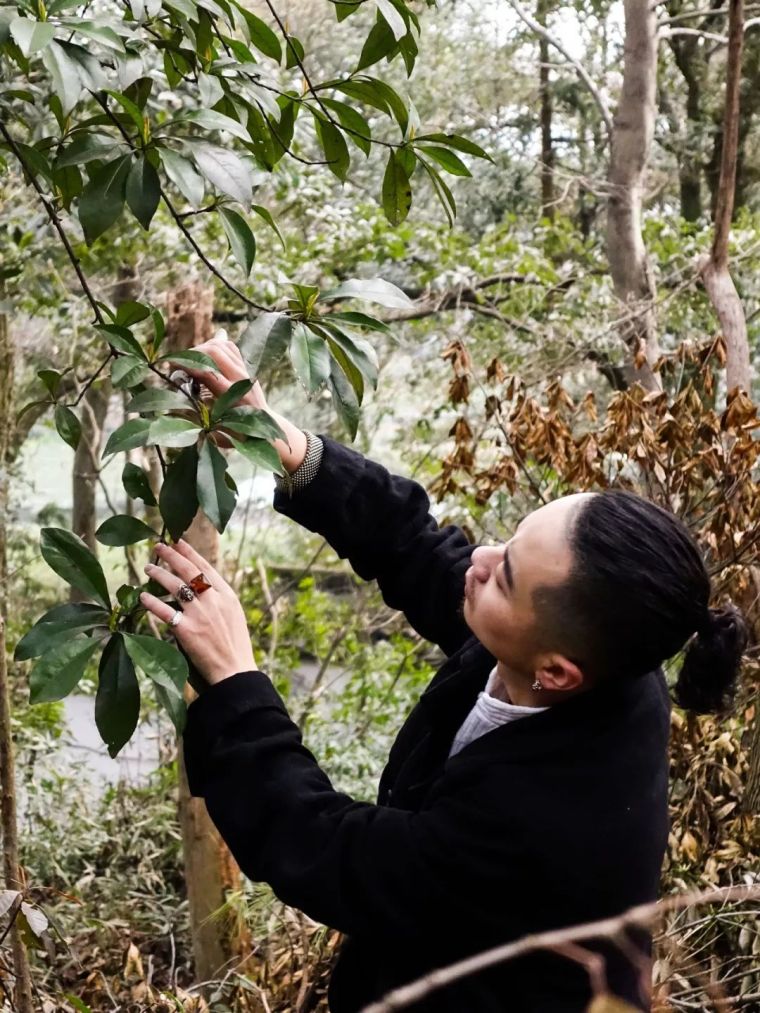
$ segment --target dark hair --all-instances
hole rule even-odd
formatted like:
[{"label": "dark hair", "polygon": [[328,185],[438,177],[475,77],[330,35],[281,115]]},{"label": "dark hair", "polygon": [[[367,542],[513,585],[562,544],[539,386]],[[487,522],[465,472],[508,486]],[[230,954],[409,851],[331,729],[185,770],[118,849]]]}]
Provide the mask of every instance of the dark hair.
[{"label": "dark hair", "polygon": [[741,657],[748,639],[747,626],[739,610],[732,605],[710,610],[711,581],[698,545],[684,523],[668,511],[626,490],[602,491],[582,502],[570,522],[569,537],[574,560],[568,580],[561,587],[537,589],[533,599],[542,625],[551,631],[557,645],[592,678],[599,680],[613,675],[634,676],[649,672],[680,651],[690,638],[675,690],[675,699],[682,707],[702,713],[726,711],[732,703]]}]

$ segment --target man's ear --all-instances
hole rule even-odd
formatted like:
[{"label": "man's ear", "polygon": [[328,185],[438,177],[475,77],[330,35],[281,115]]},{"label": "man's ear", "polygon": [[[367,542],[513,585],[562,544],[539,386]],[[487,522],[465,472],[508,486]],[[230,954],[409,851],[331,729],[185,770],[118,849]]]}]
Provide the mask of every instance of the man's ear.
[{"label": "man's ear", "polygon": [[562,654],[554,653],[540,656],[535,672],[535,677],[542,685],[545,690],[562,691],[573,691],[582,688],[586,680],[583,671],[579,666]]}]

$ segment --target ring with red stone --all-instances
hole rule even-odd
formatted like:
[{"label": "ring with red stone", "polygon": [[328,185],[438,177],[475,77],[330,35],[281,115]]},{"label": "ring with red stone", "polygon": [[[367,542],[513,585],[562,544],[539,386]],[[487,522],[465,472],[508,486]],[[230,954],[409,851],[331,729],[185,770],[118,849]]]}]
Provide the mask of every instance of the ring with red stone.
[{"label": "ring with red stone", "polygon": [[199,573],[189,581],[189,587],[198,595],[211,588],[213,586],[206,580],[204,573]]}]

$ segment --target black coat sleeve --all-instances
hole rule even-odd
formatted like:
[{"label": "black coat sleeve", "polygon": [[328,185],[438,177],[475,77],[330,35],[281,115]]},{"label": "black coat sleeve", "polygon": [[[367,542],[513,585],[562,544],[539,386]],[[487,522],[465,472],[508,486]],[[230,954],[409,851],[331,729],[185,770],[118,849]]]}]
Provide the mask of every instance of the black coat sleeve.
[{"label": "black coat sleeve", "polygon": [[[506,831],[491,805],[493,786],[470,786],[418,813],[359,802],[336,790],[302,742],[300,733],[266,675],[253,671],[239,673],[211,687],[189,707],[184,740],[185,759],[191,793],[204,797],[211,817],[244,873],[251,879],[269,883],[278,897],[316,920],[347,933],[399,938],[450,931],[450,925],[475,921],[482,926],[494,883],[512,867],[520,877],[530,856],[519,835]],[[502,908],[498,916],[502,928],[506,919]]]},{"label": "black coat sleeve", "polygon": [[355,572],[365,580],[376,579],[386,604],[403,612],[414,629],[426,639],[438,644],[446,654],[453,654],[471,634],[461,614],[464,590],[464,577],[474,548],[460,528],[450,524],[441,528],[430,513],[427,493],[417,482],[392,474],[379,464],[322,434],[324,452],[318,473],[306,487],[290,495],[286,490],[275,491],[274,509],[326,538],[341,558],[347,558]]}]

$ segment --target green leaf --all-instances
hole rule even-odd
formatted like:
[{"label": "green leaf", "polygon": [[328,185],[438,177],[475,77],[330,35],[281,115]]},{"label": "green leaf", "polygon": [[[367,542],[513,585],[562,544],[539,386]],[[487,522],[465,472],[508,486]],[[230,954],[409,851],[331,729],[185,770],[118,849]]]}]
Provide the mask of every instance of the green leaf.
[{"label": "green leaf", "polygon": [[192,146],[192,156],[202,175],[221,192],[233,198],[247,208],[251,205],[253,192],[253,180],[250,168],[234,152],[208,144],[195,142]]},{"label": "green leaf", "polygon": [[333,402],[339,417],[349,433],[351,440],[355,439],[360,418],[360,410],[356,393],[338,364],[333,360],[331,364],[331,369],[327,384],[331,394]]},{"label": "green leaf", "polygon": [[43,654],[30,672],[30,703],[34,704],[59,700],[71,693],[82,677],[91,657],[102,645],[102,640],[94,636],[75,637]]},{"label": "green leaf", "polygon": [[[167,708],[179,734],[184,726],[184,706],[180,707],[179,702],[182,698],[182,690],[188,678],[188,669],[186,659],[177,647],[155,637],[142,635],[124,633],[125,647],[133,663],[165,693],[171,703],[171,708]],[[165,697],[162,701],[166,707]]]},{"label": "green leaf", "polygon": [[189,446],[197,441],[201,429],[198,423],[179,418],[167,416],[161,416],[150,423],[148,443],[171,448],[180,448]]},{"label": "green leaf", "polygon": [[241,354],[248,364],[252,374],[255,377],[281,362],[285,355],[290,341],[292,327],[290,318],[282,312],[272,312],[261,314],[247,326],[240,338],[238,345]]},{"label": "green leaf", "polygon": [[84,188],[79,201],[78,216],[84,232],[86,244],[89,246],[119,219],[124,206],[126,183],[131,168],[131,155],[124,155],[98,169]]},{"label": "green leaf", "polygon": [[314,120],[317,136],[325,154],[329,169],[340,181],[345,181],[350,165],[350,157],[347,145],[342,133],[330,122],[315,113]]},{"label": "green leaf", "polygon": [[159,496],[159,507],[162,518],[173,540],[178,540],[191,524],[198,510],[198,504],[196,488],[197,480],[198,448],[195,444],[182,450],[168,465]]},{"label": "green leaf", "polygon": [[187,200],[193,208],[197,210],[202,206],[205,187],[203,178],[195,169],[190,161],[182,156],[166,148],[160,147],[158,151],[167,176]]},{"label": "green leaf", "polygon": [[225,428],[250,436],[269,440],[282,439],[287,442],[285,435],[275,419],[265,411],[245,405],[227,409],[221,422]]},{"label": "green leaf", "polygon": [[253,204],[250,209],[264,220],[275,233],[280,241],[281,244],[284,250],[286,245],[283,237],[271,213],[264,207],[254,204]]},{"label": "green leaf", "polygon": [[251,438],[245,441],[240,441],[230,436],[229,438],[234,448],[256,467],[261,467],[281,475],[284,471],[279,455],[276,450],[266,439]]},{"label": "green leaf", "polygon": [[424,135],[419,135],[414,139],[417,143],[430,141],[447,146],[479,158],[488,160],[493,163],[493,158],[482,148],[474,142],[468,139],[452,133],[433,133]]},{"label": "green leaf", "polygon": [[97,601],[110,610],[111,606],[109,594],[104,574],[99,562],[81,538],[72,532],[61,528],[43,527],[41,531],[41,554],[50,567],[65,581]]},{"label": "green leaf", "polygon": [[303,324],[299,322],[293,326],[292,336],[289,349],[292,365],[297,376],[310,393],[314,393],[322,385],[329,375],[330,369],[330,358],[327,346],[323,340],[315,335]]},{"label": "green leaf", "polygon": [[55,32],[55,26],[48,22],[42,22],[22,17],[17,17],[9,24],[10,32],[25,57],[29,57],[33,53],[45,48],[53,39]]},{"label": "green leaf", "polygon": [[408,215],[411,205],[412,197],[410,180],[405,169],[402,161],[395,150],[391,150],[383,180],[382,191],[383,210],[387,219],[391,225],[396,226],[402,223]]},{"label": "green leaf", "polygon": [[214,360],[207,354],[194,349],[188,349],[186,350],[167,353],[157,358],[156,363],[167,361],[180,366],[185,365],[215,372],[219,372],[219,368]]},{"label": "green leaf", "polygon": [[55,397],[57,393],[63,374],[56,370],[48,369],[42,369],[37,371],[37,375],[43,383],[51,396]]},{"label": "green leaf", "polygon": [[349,311],[326,314],[321,319],[324,321],[329,321],[334,322],[339,325],[349,325],[368,330],[376,331],[384,333],[391,333],[391,328],[384,322],[368,315],[359,312]]},{"label": "green leaf", "polygon": [[256,251],[256,244],[254,236],[248,224],[240,214],[228,208],[222,207],[219,212],[224,230],[234,257],[243,270],[246,278],[249,276],[255,259]]},{"label": "green leaf", "polygon": [[74,412],[66,406],[60,404],[56,406],[54,415],[56,428],[57,432],[65,442],[75,450],[76,450],[80,440],[82,431],[80,421]]},{"label": "green leaf", "polygon": [[115,324],[119,326],[129,327],[146,319],[150,316],[151,310],[149,306],[143,303],[128,300],[119,304],[116,313]]},{"label": "green leaf", "polygon": [[439,146],[424,145],[420,144],[419,147],[426,155],[434,160],[448,172],[454,175],[467,177],[471,176],[471,172],[458,156],[452,151],[446,148]]},{"label": "green leaf", "polygon": [[13,655],[15,661],[24,661],[38,656],[71,639],[73,633],[92,629],[98,626],[107,625],[110,614],[101,607],[87,603],[68,603],[52,609],[37,621],[17,643]]},{"label": "green leaf", "polygon": [[120,352],[134,356],[145,362],[145,353],[139,342],[127,327],[115,324],[104,324],[95,328],[113,348]]},{"label": "green leaf", "polygon": [[178,735],[181,735],[185,728],[187,713],[187,706],[182,694],[175,689],[169,690],[162,685],[154,682],[154,688],[159,705],[166,711],[172,722]]},{"label": "green leaf", "polygon": [[107,79],[106,72],[98,59],[90,52],[84,46],[67,41],[61,40],[59,45],[75,66],[83,87],[92,91],[104,89]]},{"label": "green leaf", "polygon": [[147,419],[131,419],[119,426],[110,436],[102,453],[103,458],[107,457],[114,453],[121,452],[143,446],[148,445],[151,421]]},{"label": "green leaf", "polygon": [[365,118],[349,105],[339,100],[323,98],[321,103],[335,113],[353,143],[368,156],[371,150],[372,142],[371,130],[369,124]]},{"label": "green leaf", "polygon": [[67,147],[60,149],[55,162],[56,168],[61,168],[73,165],[81,165],[97,159],[105,159],[117,149],[117,145],[112,139],[102,140],[97,135],[89,133],[78,133]]},{"label": "green leaf", "polygon": [[390,85],[370,75],[362,75],[347,82],[336,83],[336,88],[349,95],[392,114],[401,128],[405,134],[409,123],[409,111],[405,102],[401,97]]},{"label": "green leaf", "polygon": [[113,362],[111,369],[111,380],[115,387],[122,388],[129,388],[138,384],[148,375],[149,369],[144,359],[131,355],[122,355]]},{"label": "green leaf", "polygon": [[374,24],[364,44],[356,70],[360,71],[378,62],[385,57],[390,57],[397,49],[398,43],[392,31],[386,22],[381,19]]},{"label": "green leaf", "polygon": [[92,21],[86,21],[79,18],[62,18],[60,22],[62,26],[78,33],[96,42],[111,50],[122,54],[126,52],[122,41],[113,29]]},{"label": "green leaf", "polygon": [[100,659],[98,687],[95,702],[95,722],[102,739],[106,745],[110,756],[115,757],[132,736],[138,723],[140,706],[140,692],[133,662],[126,649],[123,636],[117,632],[107,644]]},{"label": "green leaf", "polygon": [[414,304],[405,293],[395,285],[380,278],[362,279],[353,278],[346,281],[336,288],[322,294],[322,298],[324,302],[348,298],[357,298],[390,308],[408,309]]},{"label": "green leaf", "polygon": [[161,194],[159,177],[155,169],[145,156],[140,155],[133,164],[126,181],[126,202],[132,212],[143,228],[148,231],[153,217],[157,209]]},{"label": "green leaf", "polygon": [[450,227],[453,227],[456,214],[456,203],[450,189],[436,168],[429,164],[424,158],[419,158],[420,163],[430,179],[437,197],[447,216]]},{"label": "green leaf", "polygon": [[251,390],[253,384],[250,379],[242,379],[233,383],[224,393],[217,397],[212,408],[210,416],[210,420],[212,424],[216,424],[224,415],[226,411],[236,406],[238,402]]},{"label": "green leaf", "polygon": [[141,500],[148,506],[156,506],[157,502],[151,487],[147,473],[140,467],[132,462],[126,462],[122,474],[122,483],[126,492],[132,499]]},{"label": "green leaf", "polygon": [[214,110],[201,108],[190,111],[177,118],[177,122],[188,122],[196,124],[210,130],[221,130],[226,131],[243,140],[249,141],[249,134],[245,127],[238,121],[228,116]]},{"label": "green leaf", "polygon": [[390,28],[396,40],[400,40],[407,34],[408,28],[407,22],[402,15],[389,0],[374,0],[379,12]]},{"label": "green leaf", "polygon": [[236,505],[236,495],[225,482],[225,475],[227,471],[227,461],[215,445],[208,439],[203,442],[199,455],[197,477],[197,492],[199,504],[208,518],[220,533],[224,531]]},{"label": "green leaf", "polygon": [[[321,322],[321,326],[329,335],[331,341],[337,344],[348,357],[351,362],[373,386],[377,387],[378,371],[378,361],[374,350],[364,339],[358,338],[354,339],[330,322]],[[361,399],[361,393],[357,389],[357,394]]]},{"label": "green leaf", "polygon": [[102,544],[110,546],[123,546],[130,545],[148,538],[159,538],[158,534],[140,519],[129,515],[115,515],[105,520],[98,528],[95,533],[96,539]]},{"label": "green leaf", "polygon": [[71,58],[63,47],[57,41],[51,41],[44,50],[42,56],[42,61],[51,76],[55,93],[60,101],[63,114],[67,116],[77,104],[82,93],[83,87],[77,63]]},{"label": "green leaf", "polygon": [[147,121],[145,115],[139,107],[127,96],[120,92],[112,90],[107,90],[107,94],[111,96],[122,108],[130,118],[137,129],[139,135],[143,140],[147,140]]},{"label": "green leaf", "polygon": [[235,4],[245,20],[248,35],[251,42],[259,51],[280,63],[282,59],[282,51],[278,37],[270,27],[258,17],[240,4]]},{"label": "green leaf", "polygon": [[296,36],[288,34],[285,47],[286,63],[286,69],[292,69],[299,65],[299,61],[303,63],[305,53],[304,46]]},{"label": "green leaf", "polygon": [[192,402],[181,392],[164,388],[151,388],[137,394],[126,406],[125,411],[141,413],[163,411],[192,409]]}]

